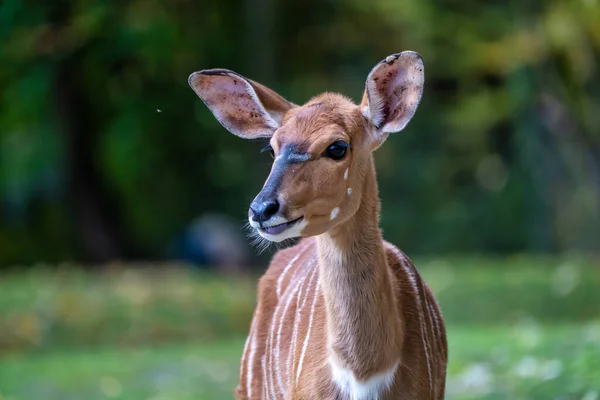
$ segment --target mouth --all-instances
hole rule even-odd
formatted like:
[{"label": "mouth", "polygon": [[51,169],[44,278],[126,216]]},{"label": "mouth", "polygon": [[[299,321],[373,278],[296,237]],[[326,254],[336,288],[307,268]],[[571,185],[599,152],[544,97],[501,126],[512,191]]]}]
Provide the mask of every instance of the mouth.
[{"label": "mouth", "polygon": [[296,224],[301,221],[303,218],[302,216],[294,220],[271,226],[266,227],[261,225],[261,226],[257,228],[260,232],[265,233],[271,235],[277,235],[283,232],[292,226]]}]

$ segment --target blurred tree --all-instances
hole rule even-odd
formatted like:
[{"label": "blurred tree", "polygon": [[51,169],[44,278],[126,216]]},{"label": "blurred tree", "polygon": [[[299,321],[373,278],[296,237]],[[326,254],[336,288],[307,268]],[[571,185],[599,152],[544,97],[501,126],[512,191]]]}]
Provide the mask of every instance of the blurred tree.
[{"label": "blurred tree", "polygon": [[[127,237],[123,231],[118,203],[100,166],[96,150],[99,146],[103,127],[102,113],[94,107],[92,91],[88,89],[85,62],[92,57],[98,38],[92,38],[87,42],[56,55],[54,80],[50,94],[53,99],[53,105],[60,124],[60,130],[64,133],[66,186],[68,202],[72,214],[78,241],[86,258],[93,262],[105,262],[128,255]],[[49,29],[56,32],[65,32],[73,23],[73,3],[69,1],[58,1],[53,3],[49,11]],[[113,61],[117,64],[124,61],[118,59]]]},{"label": "blurred tree", "polygon": [[201,68],[226,67],[265,83],[298,104],[325,90],[341,91],[359,101],[369,68],[388,54],[406,49],[419,50],[426,62],[427,89],[421,106],[406,132],[391,138],[377,153],[386,237],[410,252],[439,252],[600,251],[600,82],[598,75],[600,48],[600,3],[582,0],[483,2],[459,0],[437,2],[416,0],[363,2],[358,0],[293,2],[224,0],[211,2],[140,0],[123,1],[77,0],[34,4],[25,0],[6,0],[0,3],[0,102],[0,265],[71,259],[100,262],[115,258],[165,258],[169,244],[197,216],[206,212],[225,213],[245,221],[245,208],[267,175],[269,158],[258,156],[259,145],[245,142],[226,133],[187,86],[187,75]]}]

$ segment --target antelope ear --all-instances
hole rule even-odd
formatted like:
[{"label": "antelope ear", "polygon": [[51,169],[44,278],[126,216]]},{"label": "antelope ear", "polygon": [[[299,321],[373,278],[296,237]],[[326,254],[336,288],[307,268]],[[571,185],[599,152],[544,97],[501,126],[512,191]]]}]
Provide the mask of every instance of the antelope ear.
[{"label": "antelope ear", "polygon": [[363,99],[360,106],[363,114],[375,128],[376,140],[381,141],[386,138],[387,134],[402,131],[415,113],[423,93],[424,77],[424,66],[422,58],[417,52],[407,51],[401,53],[390,55],[375,66],[368,75]]},{"label": "antelope ear", "polygon": [[248,139],[267,138],[271,136],[280,125],[284,114],[294,105],[270,89],[256,82],[250,80],[232,71],[223,69],[212,69],[192,73],[188,80],[189,85],[202,100],[221,124],[232,133],[240,137]]}]

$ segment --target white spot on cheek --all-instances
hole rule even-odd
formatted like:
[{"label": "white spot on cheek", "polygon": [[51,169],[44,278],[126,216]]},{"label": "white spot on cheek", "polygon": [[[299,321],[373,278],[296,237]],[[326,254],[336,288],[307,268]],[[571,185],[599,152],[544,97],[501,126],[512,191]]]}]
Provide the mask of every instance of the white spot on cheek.
[{"label": "white spot on cheek", "polygon": [[352,195],[352,188],[348,188],[347,191],[347,193],[349,196]]},{"label": "white spot on cheek", "polygon": [[336,218],[340,211],[339,207],[335,207],[331,212],[330,216],[330,220],[332,220]]},{"label": "white spot on cheek", "polygon": [[344,174],[344,179],[347,180],[348,176],[348,169],[347,169]]}]

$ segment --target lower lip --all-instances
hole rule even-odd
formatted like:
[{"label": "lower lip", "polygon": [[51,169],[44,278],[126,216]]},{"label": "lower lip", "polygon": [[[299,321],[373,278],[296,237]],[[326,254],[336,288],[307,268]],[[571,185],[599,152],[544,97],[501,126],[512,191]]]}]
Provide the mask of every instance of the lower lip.
[{"label": "lower lip", "polygon": [[261,227],[260,230],[261,231],[270,235],[275,235],[279,234],[283,232],[287,229],[294,224],[298,222],[302,219],[302,217],[298,218],[298,219],[285,223],[274,226],[268,227]]}]

